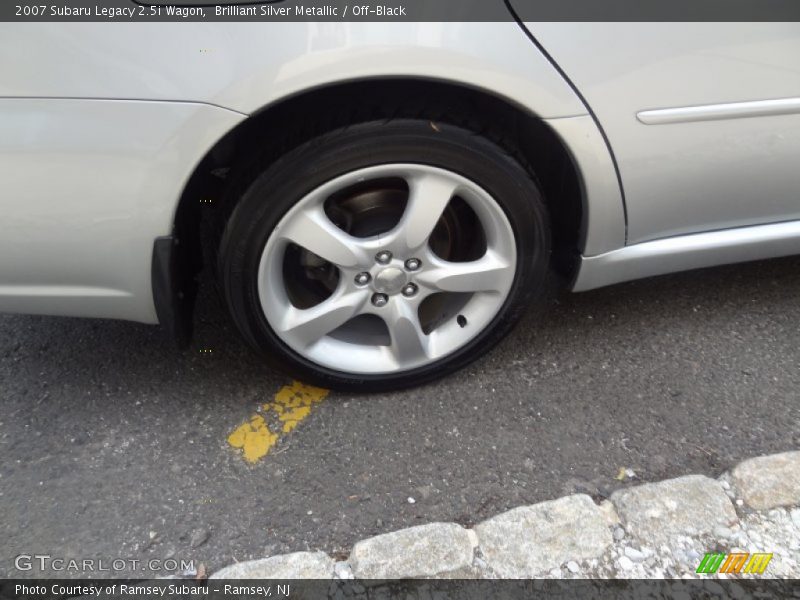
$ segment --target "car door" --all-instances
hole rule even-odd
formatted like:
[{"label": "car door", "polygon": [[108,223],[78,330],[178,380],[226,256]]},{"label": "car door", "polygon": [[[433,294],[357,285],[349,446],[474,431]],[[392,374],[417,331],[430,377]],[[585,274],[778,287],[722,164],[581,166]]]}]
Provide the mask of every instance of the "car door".
[{"label": "car door", "polygon": [[627,244],[684,234],[800,219],[800,23],[524,23],[527,29],[579,91],[606,134],[617,163],[626,201],[628,223]]}]

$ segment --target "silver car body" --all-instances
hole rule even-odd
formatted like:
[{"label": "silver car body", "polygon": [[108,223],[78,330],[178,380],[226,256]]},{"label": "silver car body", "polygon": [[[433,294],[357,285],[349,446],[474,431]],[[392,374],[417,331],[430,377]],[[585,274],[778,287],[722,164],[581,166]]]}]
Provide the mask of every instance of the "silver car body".
[{"label": "silver car body", "polygon": [[800,253],[800,27],[791,23],[607,23],[543,23],[520,25],[513,23],[201,23],[196,24],[52,23],[0,24],[0,55],[16,58],[4,62],[0,97],[0,311],[128,319],[156,324],[151,272],[154,239],[171,233],[180,196],[198,163],[215,143],[254,113],[297,94],[343,81],[379,81],[389,76],[450,82],[484,91],[544,120],[566,144],[580,175],[584,198],[580,265],[572,288],[585,290],[635,278],[710,265]]}]

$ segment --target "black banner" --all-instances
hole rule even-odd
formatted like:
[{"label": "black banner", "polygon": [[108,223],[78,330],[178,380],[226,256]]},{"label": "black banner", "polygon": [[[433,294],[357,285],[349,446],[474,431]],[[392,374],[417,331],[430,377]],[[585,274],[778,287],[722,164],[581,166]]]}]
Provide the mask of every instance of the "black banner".
[{"label": "black banner", "polygon": [[311,580],[278,581],[270,580],[216,580],[200,581],[175,579],[167,580],[0,580],[0,600],[53,600],[65,598],[94,598],[108,600],[156,600],[162,598],[181,598],[189,600],[281,600],[295,598],[299,600],[334,599],[364,599],[441,600],[456,599],[483,600],[490,599],[525,600],[541,597],[555,600],[590,599],[690,598],[694,599],[715,598],[797,598],[800,594],[800,582],[770,579],[723,580],[719,579],[679,580],[412,580],[390,581],[354,580],[347,581]]},{"label": "black banner", "polygon": [[33,0],[3,0],[0,4],[0,22],[211,22],[281,22],[302,21],[317,22],[499,22],[520,19],[524,21],[625,21],[629,22],[660,21],[785,21],[800,22],[800,0],[456,0],[274,0],[270,2],[237,2],[226,4],[204,0],[173,0],[167,3],[156,0],[61,0],[48,2]]}]

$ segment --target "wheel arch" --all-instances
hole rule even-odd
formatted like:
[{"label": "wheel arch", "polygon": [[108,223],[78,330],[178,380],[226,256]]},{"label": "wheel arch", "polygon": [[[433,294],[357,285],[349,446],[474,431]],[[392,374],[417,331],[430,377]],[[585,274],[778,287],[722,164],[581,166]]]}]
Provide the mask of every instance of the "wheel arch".
[{"label": "wheel arch", "polygon": [[[227,188],[256,153],[271,152],[276,157],[315,136],[342,126],[373,119],[420,118],[451,123],[489,137],[513,155],[537,177],[550,212],[554,236],[555,266],[566,282],[574,276],[587,240],[587,183],[582,175],[576,155],[582,149],[568,147],[562,127],[555,126],[519,102],[491,91],[460,82],[410,77],[383,77],[356,80],[325,85],[297,92],[260,108],[218,140],[206,153],[189,178],[175,210],[174,231],[183,248],[182,256],[211,258],[201,224],[210,223],[212,232],[223,223],[232,208],[222,203]],[[177,260],[172,278],[177,281],[192,282],[201,265],[195,260]]]}]

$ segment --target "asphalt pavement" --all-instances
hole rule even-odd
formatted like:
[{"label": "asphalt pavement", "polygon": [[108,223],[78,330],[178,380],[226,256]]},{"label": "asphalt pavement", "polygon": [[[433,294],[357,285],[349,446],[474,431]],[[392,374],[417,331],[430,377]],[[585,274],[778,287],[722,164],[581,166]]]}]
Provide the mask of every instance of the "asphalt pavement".
[{"label": "asphalt pavement", "polygon": [[[196,344],[179,353],[159,328],[123,322],[9,315],[0,318],[0,577],[40,577],[53,571],[16,571],[13,558],[21,554],[82,559],[186,559],[213,571],[231,563],[288,551],[318,549],[340,556],[359,538],[437,520],[470,525],[507,509],[582,491],[599,500],[621,486],[693,473],[716,476],[743,458],[800,448],[800,257],[653,278],[581,294],[562,294],[546,316],[529,315],[500,347],[468,369],[431,385],[399,393],[366,395],[332,393],[264,457],[251,465],[226,438],[291,380],[265,367],[238,338],[212,294],[199,305]],[[156,574],[126,569],[105,576]]]}]

